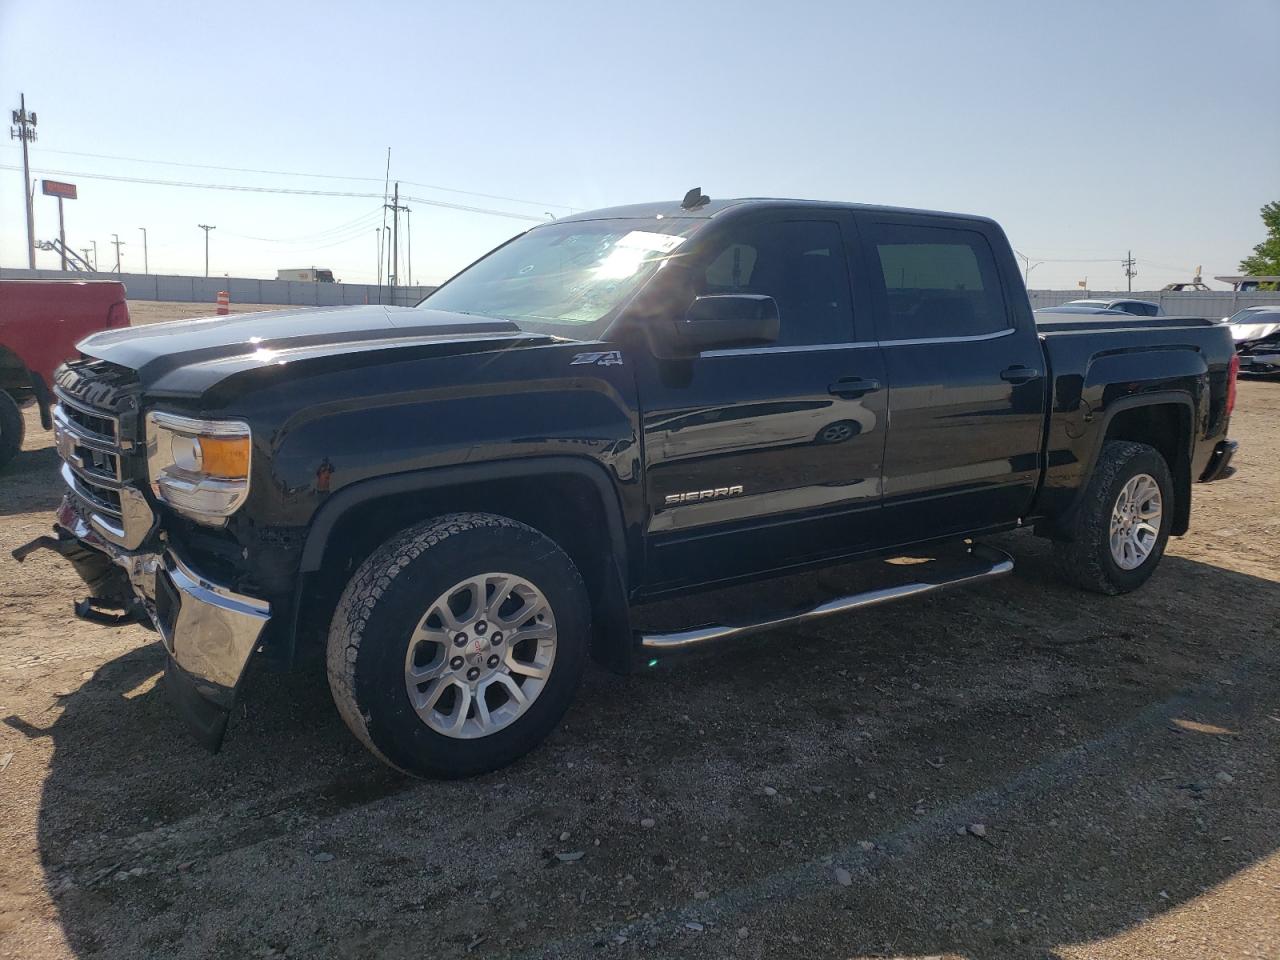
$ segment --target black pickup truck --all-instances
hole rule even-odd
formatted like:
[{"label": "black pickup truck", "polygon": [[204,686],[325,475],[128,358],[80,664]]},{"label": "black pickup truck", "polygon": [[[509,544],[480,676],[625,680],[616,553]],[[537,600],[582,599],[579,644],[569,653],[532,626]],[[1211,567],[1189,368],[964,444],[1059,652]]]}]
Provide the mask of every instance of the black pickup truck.
[{"label": "black pickup truck", "polygon": [[[459,776],[499,767],[534,747],[565,713],[589,656],[623,672],[671,651],[1008,572],[1010,557],[971,539],[1028,524],[1055,543],[1066,579],[1111,595],[1135,589],[1153,573],[1169,538],[1188,531],[1192,483],[1229,476],[1236,362],[1228,329],[1203,319],[1049,315],[1037,327],[1007,239],[996,223],[979,217],[836,203],[772,200],[712,201],[696,190],[680,201],[599,210],[540,225],[488,254],[412,308],[373,306],[240,315],[97,333],[56,376],[58,446],[67,490],[54,533],[16,552],[51,546],[74,562],[94,594],[78,608],[87,616],[139,615],[156,628],[168,653],[166,687],[198,738],[216,750],[249,663],[289,666],[326,658],[332,693],[351,731],[388,764],[418,775]],[[648,632],[633,627],[635,609],[648,601],[865,558],[891,556],[969,541],[950,566],[794,609],[771,609]]]}]

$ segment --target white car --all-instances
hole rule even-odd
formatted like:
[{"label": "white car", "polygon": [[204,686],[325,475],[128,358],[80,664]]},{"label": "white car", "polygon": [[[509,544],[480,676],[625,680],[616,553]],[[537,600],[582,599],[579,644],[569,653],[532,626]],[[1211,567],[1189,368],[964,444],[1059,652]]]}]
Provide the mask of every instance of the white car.
[{"label": "white car", "polygon": [[1229,317],[1223,318],[1223,322],[1230,325],[1233,340],[1239,344],[1268,337],[1280,331],[1280,305],[1248,306]]}]

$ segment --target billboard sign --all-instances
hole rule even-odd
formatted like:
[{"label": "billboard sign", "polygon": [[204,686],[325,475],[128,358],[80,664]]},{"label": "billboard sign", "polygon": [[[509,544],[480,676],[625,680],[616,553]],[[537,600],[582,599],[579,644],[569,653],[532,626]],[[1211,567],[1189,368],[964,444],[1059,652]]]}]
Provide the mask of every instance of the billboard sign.
[{"label": "billboard sign", "polygon": [[42,182],[42,190],[43,194],[57,197],[65,199],[77,199],[77,187],[75,184],[44,179]]}]

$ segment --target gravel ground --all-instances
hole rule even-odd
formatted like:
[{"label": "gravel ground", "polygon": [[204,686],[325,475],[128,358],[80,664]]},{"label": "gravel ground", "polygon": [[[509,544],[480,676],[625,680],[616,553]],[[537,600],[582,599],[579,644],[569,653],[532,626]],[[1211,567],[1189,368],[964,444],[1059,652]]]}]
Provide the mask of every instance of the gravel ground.
[{"label": "gravel ground", "polygon": [[[216,304],[194,302],[190,303],[145,301],[129,301],[130,315],[133,325],[138,325],[171,320],[197,318],[216,315]],[[231,313],[239,313],[293,309],[305,309],[276,304],[252,304],[230,303],[229,308]]]},{"label": "gravel ground", "polygon": [[[992,539],[1017,559],[1016,575],[984,586],[748,640],[626,680],[593,670],[566,722],[540,750],[511,768],[473,781],[409,782],[380,767],[344,729],[320,674],[254,676],[222,754],[206,756],[180,730],[158,684],[161,649],[141,627],[102,628],[75,621],[70,604],[82,595],[72,571],[48,553],[17,566],[7,551],[46,530],[58,496],[55,454],[32,412],[26,451],[0,475],[0,839],[0,956],[34,959],[76,957],[688,957],[797,958],[928,957],[1197,958],[1280,956],[1280,410],[1280,382],[1243,382],[1232,434],[1242,442],[1237,478],[1196,490],[1192,526],[1145,589],[1124,599],[1082,594],[1055,581],[1045,544],[1024,533]],[[855,569],[823,575],[847,584]]]}]

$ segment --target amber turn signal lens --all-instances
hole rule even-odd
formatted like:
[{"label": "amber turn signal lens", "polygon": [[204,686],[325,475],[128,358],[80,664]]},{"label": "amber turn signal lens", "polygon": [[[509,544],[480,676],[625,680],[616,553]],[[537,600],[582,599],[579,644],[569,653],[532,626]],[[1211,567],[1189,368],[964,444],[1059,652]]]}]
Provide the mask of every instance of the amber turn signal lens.
[{"label": "amber turn signal lens", "polygon": [[246,437],[225,438],[221,437],[200,437],[199,441],[202,457],[202,472],[209,476],[228,478],[243,478],[247,477],[250,454],[250,439]]}]

